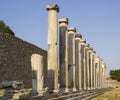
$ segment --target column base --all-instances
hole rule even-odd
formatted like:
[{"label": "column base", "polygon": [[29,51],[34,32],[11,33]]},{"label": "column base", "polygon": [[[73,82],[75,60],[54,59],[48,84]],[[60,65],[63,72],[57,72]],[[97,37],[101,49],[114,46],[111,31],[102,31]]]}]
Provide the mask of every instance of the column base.
[{"label": "column base", "polygon": [[83,90],[87,90],[86,86],[85,88],[84,86]]},{"label": "column base", "polygon": [[79,88],[79,91],[82,91],[82,88]]},{"label": "column base", "polygon": [[88,87],[87,90],[90,90],[90,87]]},{"label": "column base", "polygon": [[91,87],[91,90],[93,90],[93,87]]},{"label": "column base", "polygon": [[67,88],[60,88],[60,92],[64,93],[65,91],[66,93],[69,92],[69,89]]},{"label": "column base", "polygon": [[73,88],[73,92],[77,91],[77,89],[75,88]]}]

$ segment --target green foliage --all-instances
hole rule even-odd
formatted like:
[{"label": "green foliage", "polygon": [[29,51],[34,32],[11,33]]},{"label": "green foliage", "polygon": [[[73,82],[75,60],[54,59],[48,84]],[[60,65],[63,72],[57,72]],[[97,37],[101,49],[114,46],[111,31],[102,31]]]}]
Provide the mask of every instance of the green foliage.
[{"label": "green foliage", "polygon": [[14,35],[14,32],[8,27],[10,26],[5,26],[7,25],[3,22],[5,21],[0,20],[0,32],[4,33],[8,33],[12,35]]},{"label": "green foliage", "polygon": [[115,80],[120,81],[120,69],[116,70],[110,70],[110,74],[112,79]]}]

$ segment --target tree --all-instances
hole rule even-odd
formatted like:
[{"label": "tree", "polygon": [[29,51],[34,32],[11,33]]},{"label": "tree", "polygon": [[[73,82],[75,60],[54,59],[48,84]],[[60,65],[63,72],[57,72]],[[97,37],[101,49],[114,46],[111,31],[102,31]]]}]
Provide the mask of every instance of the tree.
[{"label": "tree", "polygon": [[12,35],[14,35],[14,32],[8,27],[10,26],[5,26],[7,25],[3,22],[5,21],[0,20],[0,32],[4,33],[8,33]]},{"label": "tree", "polygon": [[113,80],[115,80],[120,81],[120,69],[116,70],[110,70],[110,75]]}]

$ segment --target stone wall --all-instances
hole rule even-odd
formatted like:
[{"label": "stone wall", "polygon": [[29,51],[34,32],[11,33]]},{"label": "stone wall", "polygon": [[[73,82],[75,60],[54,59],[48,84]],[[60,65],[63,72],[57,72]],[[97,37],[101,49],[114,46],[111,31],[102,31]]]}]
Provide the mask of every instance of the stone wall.
[{"label": "stone wall", "polygon": [[0,33],[0,82],[7,80],[8,81],[20,80],[24,82],[26,88],[30,88],[32,85],[32,78],[31,61],[31,55],[37,53],[35,54],[39,54],[43,56],[43,58],[44,64],[43,62],[45,77],[45,85],[44,87],[48,86],[47,85],[47,53],[46,51],[31,44],[16,37],[7,33]]}]

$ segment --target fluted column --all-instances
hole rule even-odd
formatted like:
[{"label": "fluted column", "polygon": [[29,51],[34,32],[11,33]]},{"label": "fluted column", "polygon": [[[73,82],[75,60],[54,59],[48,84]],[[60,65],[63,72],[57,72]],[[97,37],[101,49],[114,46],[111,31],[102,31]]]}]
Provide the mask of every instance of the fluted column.
[{"label": "fluted column", "polygon": [[68,28],[68,67],[69,71],[68,69],[69,77],[69,87],[73,88],[73,91],[76,91],[76,86],[75,73],[75,36],[76,28]]},{"label": "fluted column", "polygon": [[68,35],[67,28],[68,22],[68,18],[63,18],[59,19],[60,28],[59,29],[59,39],[60,37],[59,42],[60,40],[59,46],[60,50],[59,51],[60,55],[59,53],[60,67],[60,87],[65,89],[65,92],[68,92]]},{"label": "fluted column", "polygon": [[50,91],[53,92],[58,92],[58,24],[57,26],[58,20],[57,13],[59,12],[59,8],[58,5],[54,4],[50,4],[52,5],[47,5],[46,8],[48,12],[48,59],[47,57],[48,61],[48,86]]},{"label": "fluted column", "polygon": [[76,86],[78,90],[79,90],[83,89],[81,87],[81,51],[80,53],[81,49],[81,46],[80,41],[82,38],[81,34],[75,34],[75,58],[76,72]]}]

